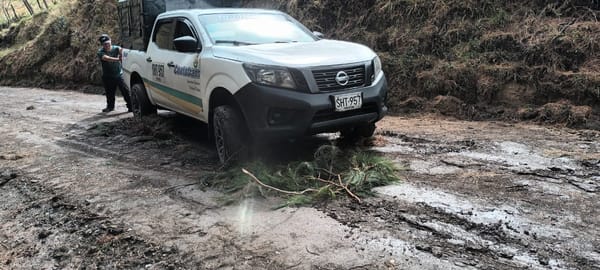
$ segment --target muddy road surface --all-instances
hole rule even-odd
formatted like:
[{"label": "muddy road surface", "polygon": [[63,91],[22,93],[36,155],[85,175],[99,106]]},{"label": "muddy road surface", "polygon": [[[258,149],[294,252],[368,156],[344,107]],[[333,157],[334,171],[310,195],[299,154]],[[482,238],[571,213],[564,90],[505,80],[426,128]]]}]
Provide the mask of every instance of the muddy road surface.
[{"label": "muddy road surface", "polygon": [[[245,196],[232,202],[223,191],[210,185],[203,176],[219,169],[216,154],[206,136],[206,128],[195,121],[163,111],[146,126],[134,121],[119,98],[117,110],[108,114],[99,113],[104,105],[104,97],[73,92],[23,88],[0,88],[0,269],[497,269],[600,269],[600,132],[516,123],[458,121],[429,115],[409,117],[387,117],[379,124],[376,137],[363,148],[386,156],[398,163],[402,183],[376,188],[374,197],[366,198],[361,204],[343,199],[310,207],[271,209],[281,198]],[[306,143],[278,145],[271,152],[294,153],[306,150]],[[311,145],[335,143],[335,139],[313,138]]]}]

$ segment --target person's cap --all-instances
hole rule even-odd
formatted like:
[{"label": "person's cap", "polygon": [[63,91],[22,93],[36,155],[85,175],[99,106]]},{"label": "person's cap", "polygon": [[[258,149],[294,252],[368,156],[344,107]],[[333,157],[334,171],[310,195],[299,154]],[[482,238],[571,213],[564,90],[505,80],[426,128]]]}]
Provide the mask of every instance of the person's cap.
[{"label": "person's cap", "polygon": [[110,37],[106,34],[102,34],[99,38],[100,39],[98,39],[101,44],[103,44],[108,41],[110,41]]}]

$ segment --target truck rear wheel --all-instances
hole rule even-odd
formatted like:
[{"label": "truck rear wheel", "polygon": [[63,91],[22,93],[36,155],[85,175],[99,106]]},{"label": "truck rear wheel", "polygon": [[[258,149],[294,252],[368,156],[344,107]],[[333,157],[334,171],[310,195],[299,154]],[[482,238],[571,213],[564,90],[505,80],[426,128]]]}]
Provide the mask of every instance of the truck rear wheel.
[{"label": "truck rear wheel", "polygon": [[136,118],[140,119],[147,115],[156,114],[157,110],[156,106],[152,105],[148,97],[144,86],[139,83],[135,83],[131,88],[131,100],[133,113]]},{"label": "truck rear wheel", "polygon": [[221,164],[228,166],[234,164],[247,158],[249,154],[248,139],[248,132],[244,125],[240,112],[232,106],[228,105],[223,105],[216,108],[213,115],[213,126],[215,145]]}]

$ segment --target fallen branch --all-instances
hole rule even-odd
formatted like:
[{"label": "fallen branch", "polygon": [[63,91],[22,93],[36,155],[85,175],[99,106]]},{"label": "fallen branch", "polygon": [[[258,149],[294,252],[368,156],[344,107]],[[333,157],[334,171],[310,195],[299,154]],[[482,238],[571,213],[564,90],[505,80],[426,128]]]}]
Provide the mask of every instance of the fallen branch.
[{"label": "fallen branch", "polygon": [[361,203],[361,199],[350,191],[347,186],[348,185],[344,185],[342,181],[341,177],[338,173],[338,180],[340,184],[341,187],[353,198],[359,203]]},{"label": "fallen branch", "polygon": [[530,185],[526,184],[520,184],[522,185],[517,185],[509,186],[505,187],[505,189],[514,190],[518,191],[519,190],[526,188]]},{"label": "fallen branch", "polygon": [[165,189],[165,192],[170,192],[180,188],[196,185],[201,184],[204,182],[202,181],[198,181],[196,182],[195,182],[184,184],[173,186],[170,187]]},{"label": "fallen branch", "polygon": [[316,252],[310,251],[308,247],[305,247],[306,251],[311,254],[313,255],[320,256],[320,254]]},{"label": "fallen branch", "polygon": [[242,167],[242,171],[245,175],[246,174],[252,178],[259,185],[272,190],[282,193],[290,195],[303,195],[308,192],[318,192],[318,190],[309,188],[299,192],[293,191],[288,191],[267,185],[262,182],[255,176],[250,172],[243,168]]},{"label": "fallen branch", "polygon": [[348,189],[347,185],[344,185],[341,179],[341,177],[339,174],[337,175],[339,183],[336,183],[332,181],[323,179],[319,177],[313,178],[314,179],[321,182],[325,183],[329,185],[337,187],[345,190],[347,194],[357,201],[357,202],[361,203],[361,199],[353,193]]}]

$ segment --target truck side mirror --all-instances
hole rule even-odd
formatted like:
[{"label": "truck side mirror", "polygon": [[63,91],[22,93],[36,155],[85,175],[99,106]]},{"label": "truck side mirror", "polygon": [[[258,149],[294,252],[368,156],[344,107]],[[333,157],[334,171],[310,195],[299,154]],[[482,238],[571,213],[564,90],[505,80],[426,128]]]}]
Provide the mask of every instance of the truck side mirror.
[{"label": "truck side mirror", "polygon": [[320,32],[316,31],[313,31],[313,33],[318,39],[322,39],[325,38],[324,34]]},{"label": "truck side mirror", "polygon": [[198,52],[199,50],[198,42],[194,37],[190,36],[183,36],[177,38],[173,40],[173,42],[177,51],[186,53],[187,52]]}]

